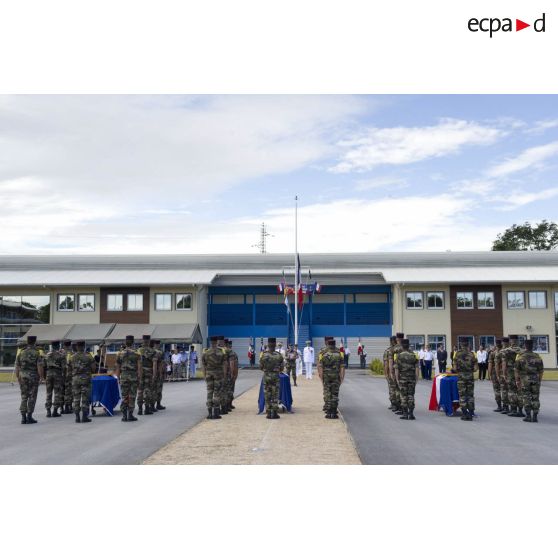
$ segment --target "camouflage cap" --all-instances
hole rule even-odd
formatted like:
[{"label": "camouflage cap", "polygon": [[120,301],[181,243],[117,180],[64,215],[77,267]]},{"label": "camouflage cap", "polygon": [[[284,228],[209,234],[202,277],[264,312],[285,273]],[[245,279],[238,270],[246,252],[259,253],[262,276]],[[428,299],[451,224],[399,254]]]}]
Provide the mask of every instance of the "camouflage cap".
[{"label": "camouflage cap", "polygon": [[399,339],[404,339],[404,333],[398,332],[400,333],[396,333],[396,338]]},{"label": "camouflage cap", "polygon": [[37,338],[36,336],[30,335],[31,336],[27,336],[27,343],[32,344],[34,344],[36,342]]},{"label": "camouflage cap", "polygon": [[60,342],[59,340],[55,340],[54,342],[53,340],[51,344],[53,348],[59,348],[60,346]]},{"label": "camouflage cap", "polygon": [[402,339],[401,345],[405,348],[408,348],[409,346],[409,340],[407,339]]},{"label": "camouflage cap", "polygon": [[134,341],[134,339],[135,339],[133,335],[126,335],[125,339],[127,340],[125,341]]},{"label": "camouflage cap", "polygon": [[211,336],[210,339],[210,341],[217,341],[219,340],[219,336]]},{"label": "camouflage cap", "polygon": [[327,344],[328,346],[332,346],[334,347],[336,343],[335,339],[334,338],[330,338],[329,340],[328,338]]},{"label": "camouflage cap", "polygon": [[77,347],[81,346],[85,346],[85,340],[77,340],[75,343]]},{"label": "camouflage cap", "polygon": [[274,337],[268,337],[268,344],[271,343],[273,344],[276,343],[276,338]]},{"label": "camouflage cap", "polygon": [[142,338],[145,342],[145,340],[149,340],[151,339],[151,335],[147,334],[144,334],[143,336],[142,334]]},{"label": "camouflage cap", "polygon": [[390,341],[396,341],[397,337],[395,335],[391,335],[393,336],[390,336]]},{"label": "camouflage cap", "polygon": [[526,339],[524,343],[525,349],[529,351],[531,351],[533,348],[533,340],[531,339]]},{"label": "camouflage cap", "polygon": [[496,345],[500,345],[502,344],[502,340],[503,339],[499,338],[497,339],[496,340]]},{"label": "camouflage cap", "polygon": [[71,340],[67,339],[65,341],[64,339],[63,345],[66,347],[70,347],[72,343]]},{"label": "camouflage cap", "polygon": [[153,343],[156,345],[160,345],[161,343],[162,342],[158,339],[152,339]]},{"label": "camouflage cap", "polygon": [[502,338],[502,342],[507,343],[509,342],[510,338],[506,336]]}]

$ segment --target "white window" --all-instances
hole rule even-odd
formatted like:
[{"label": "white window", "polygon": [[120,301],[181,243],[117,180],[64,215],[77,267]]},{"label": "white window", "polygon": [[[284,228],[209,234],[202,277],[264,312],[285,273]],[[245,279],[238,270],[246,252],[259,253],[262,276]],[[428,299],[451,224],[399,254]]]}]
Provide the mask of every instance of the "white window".
[{"label": "white window", "polygon": [[525,293],[522,291],[507,291],[507,305],[508,309],[525,309]]},{"label": "white window", "polygon": [[457,309],[471,309],[474,307],[473,302],[473,292],[456,292],[456,297]]},{"label": "white window", "polygon": [[162,293],[158,294],[155,294],[155,311],[170,311],[172,308],[172,295],[169,293]]},{"label": "white window", "polygon": [[58,302],[57,307],[58,311],[64,312],[69,311],[75,311],[75,294],[58,294]]},{"label": "white window", "polygon": [[421,348],[423,344],[424,346],[425,339],[424,335],[409,335],[408,337],[409,343],[409,347],[411,351],[416,351],[418,352]]},{"label": "white window", "polygon": [[123,294],[107,294],[107,311],[123,311]]},{"label": "white window", "polygon": [[468,343],[469,348],[471,351],[475,350],[474,336],[470,335],[460,335],[462,336],[458,336],[457,341],[458,341],[457,345],[458,351],[461,347],[461,343],[466,342]]},{"label": "white window", "polygon": [[91,312],[95,310],[95,294],[78,294],[78,311],[85,312]]},{"label": "white window", "polygon": [[438,292],[427,292],[427,309],[444,309],[444,291]]},{"label": "white window", "polygon": [[430,346],[430,349],[435,352],[438,348],[440,344],[441,345],[445,348],[446,344],[445,339],[446,339],[444,335],[428,335],[427,339]]},{"label": "white window", "polygon": [[143,294],[127,294],[127,311],[143,311]]},{"label": "white window", "polygon": [[423,309],[423,292],[406,292],[406,305],[407,309]]},{"label": "white window", "polygon": [[491,335],[483,335],[479,336],[479,344],[484,346],[485,349],[487,349],[491,346],[495,346],[495,336]]},{"label": "white window", "polygon": [[529,297],[529,308],[534,309],[546,309],[547,305],[546,291],[530,291],[528,295]]},{"label": "white window", "polygon": [[480,309],[495,309],[495,301],[494,292],[490,292],[477,292],[477,307]]},{"label": "white window", "polygon": [[532,335],[531,338],[533,341],[533,351],[539,353],[549,353],[549,337],[545,335]]},{"label": "white window", "polygon": [[[176,293],[176,310],[192,310],[192,294],[188,293]],[[229,304],[243,304],[243,295],[229,295],[229,299],[233,298],[234,302],[229,300]]]}]

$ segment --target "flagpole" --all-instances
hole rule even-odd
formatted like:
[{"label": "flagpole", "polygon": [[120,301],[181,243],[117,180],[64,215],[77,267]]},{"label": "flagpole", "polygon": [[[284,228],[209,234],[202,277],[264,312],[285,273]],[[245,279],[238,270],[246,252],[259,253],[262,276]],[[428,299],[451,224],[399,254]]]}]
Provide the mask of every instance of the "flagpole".
[{"label": "flagpole", "polygon": [[297,234],[297,212],[298,198],[299,197],[295,196],[295,252],[294,256],[295,260],[295,305],[294,312],[295,310],[294,327],[294,335],[295,345],[298,345],[298,288],[299,290],[298,281],[298,257]]}]

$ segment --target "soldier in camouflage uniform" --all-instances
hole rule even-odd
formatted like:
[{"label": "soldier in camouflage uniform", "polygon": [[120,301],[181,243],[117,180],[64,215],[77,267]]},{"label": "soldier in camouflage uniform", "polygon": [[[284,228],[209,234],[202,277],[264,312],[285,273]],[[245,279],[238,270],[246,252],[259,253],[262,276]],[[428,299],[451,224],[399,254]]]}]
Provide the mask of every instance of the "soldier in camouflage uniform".
[{"label": "soldier in camouflage uniform", "polygon": [[271,419],[279,419],[278,410],[279,385],[280,381],[280,374],[284,366],[284,360],[282,355],[275,351],[276,343],[276,338],[269,337],[268,340],[267,350],[265,351],[260,359],[260,368],[264,373],[264,390],[266,410],[267,411],[266,418]]},{"label": "soldier in camouflage uniform", "polygon": [[20,412],[22,417],[21,424],[33,424],[37,422],[32,416],[35,407],[39,383],[40,380],[44,378],[44,368],[43,359],[35,344],[36,340],[36,336],[27,336],[27,347],[22,349],[16,357],[15,368],[15,373],[20,386],[21,398]]},{"label": "soldier in camouflage uniform", "polygon": [[502,339],[496,339],[496,345],[490,352],[488,359],[488,373],[493,385],[494,395],[497,407],[493,412],[502,412],[501,381],[501,377],[500,360],[497,358],[499,353],[502,349]]},{"label": "soldier in camouflage uniform", "polygon": [[525,410],[526,417],[522,420],[526,422],[538,422],[538,415],[540,408],[540,387],[544,371],[543,361],[539,355],[533,351],[533,340],[529,339],[525,341],[525,349],[517,356],[514,364],[515,378],[519,388]]},{"label": "soldier in camouflage uniform", "polygon": [[155,387],[155,379],[157,375],[158,363],[157,359],[158,355],[156,350],[150,346],[151,335],[143,335],[143,344],[137,351],[141,357],[142,373],[141,378],[139,381],[137,395],[138,415],[143,415],[143,405],[145,400],[145,415],[151,415],[156,412],[154,391]]},{"label": "soldier in camouflage uniform", "polygon": [[[63,410],[64,386],[64,379],[66,371],[66,360],[65,355],[60,349],[60,341],[52,341],[52,350],[47,353],[45,357],[46,379],[46,401],[45,405],[47,417],[61,417],[57,409]],[[51,408],[53,404],[53,391],[54,393],[54,409],[51,414]]]},{"label": "soldier in camouflage uniform", "polygon": [[388,348],[384,351],[383,356],[383,363],[384,373],[388,386],[388,391],[390,403],[389,410],[393,410],[397,407],[396,394],[395,390],[396,384],[395,378],[392,379],[390,371],[389,358],[390,353],[392,349],[396,344],[396,337],[391,335],[390,340],[390,344]]},{"label": "soldier in camouflage uniform", "polygon": [[207,394],[206,401],[206,405],[208,409],[208,414],[207,419],[220,419],[221,396],[223,391],[223,380],[228,368],[225,354],[222,348],[218,347],[219,336],[212,336],[210,339],[211,347],[203,351],[202,360],[202,370],[206,383]]},{"label": "soldier in camouflage uniform", "polygon": [[[96,364],[93,356],[89,353],[85,352],[85,341],[77,341],[77,352],[71,356],[73,399],[73,407],[75,415],[75,422],[78,423],[82,422],[87,423],[92,421],[88,417],[91,395],[91,379],[96,370]],[[80,409],[81,411],[81,419],[80,416]]]},{"label": "soldier in camouflage uniform", "polygon": [[[328,346],[328,342],[334,338],[330,336],[326,336],[325,338],[324,336],[324,346],[321,347],[318,353],[318,357],[317,361],[319,366],[320,363],[324,353],[327,351]],[[322,384],[324,401],[326,396],[325,387],[322,382]],[[328,406],[324,403],[323,409],[324,413],[328,411]]]},{"label": "soldier in camouflage uniform", "polygon": [[300,358],[297,349],[297,345],[293,346],[289,344],[286,356],[286,371],[293,380],[293,385],[297,387],[297,375],[296,377],[297,360]]},{"label": "soldier in camouflage uniform", "polygon": [[238,376],[239,365],[239,361],[238,354],[233,350],[232,345],[231,339],[227,340],[228,357],[229,379],[229,383],[226,403],[228,411],[231,411],[235,408],[232,403],[234,399],[234,393],[236,380]]},{"label": "soldier in camouflage uniform", "polygon": [[388,361],[391,379],[395,383],[394,387],[395,391],[395,407],[391,410],[398,415],[403,415],[404,411],[402,410],[401,393],[399,384],[396,378],[397,376],[397,362],[396,355],[402,351],[402,343],[404,339],[404,334],[401,332],[396,333],[396,344],[390,348],[388,355]]},{"label": "soldier in camouflage uniform", "polygon": [[155,408],[157,411],[166,409],[166,407],[161,404],[165,372],[164,355],[160,348],[160,340],[152,340],[150,345],[157,353],[157,374],[154,380],[154,396]]},{"label": "soldier in camouflage uniform", "polygon": [[504,377],[502,360],[504,352],[509,346],[509,337],[502,337],[502,347],[495,355],[495,364],[496,368],[499,372],[499,380],[501,393],[502,407],[501,414],[507,414],[510,412],[508,390],[508,384]]},{"label": "soldier in camouflage uniform", "polygon": [[453,366],[458,376],[458,380],[459,402],[462,413],[461,419],[467,421],[473,421],[475,407],[474,394],[474,373],[478,366],[476,357],[474,352],[469,350],[469,343],[465,341],[460,343],[460,348],[455,354],[453,360]]},{"label": "soldier in camouflage uniform", "polygon": [[68,340],[64,342],[64,346],[66,362],[65,387],[64,388],[64,407],[63,414],[69,414],[73,411],[72,407],[73,399],[72,378],[71,361],[72,356],[76,353],[76,345]]},{"label": "soldier in camouflage uniform", "polygon": [[221,386],[221,392],[219,397],[220,401],[220,414],[224,415],[228,414],[229,410],[227,405],[228,397],[230,390],[231,381],[229,361],[230,352],[227,344],[228,340],[225,339],[224,336],[219,336],[218,342],[218,346],[222,351],[225,357],[226,369],[223,378]]},{"label": "soldier in camouflage uniform", "polygon": [[506,415],[513,417],[526,417],[522,410],[523,403],[522,403],[518,387],[516,382],[514,370],[515,359],[521,350],[517,343],[518,339],[516,335],[509,335],[510,346],[502,351],[502,369],[504,378],[507,384],[508,396],[510,406],[510,410]]},{"label": "soldier in camouflage uniform", "polygon": [[399,387],[400,396],[401,414],[400,419],[407,420],[415,420],[414,412],[415,404],[415,390],[419,375],[419,368],[416,354],[409,349],[409,339],[401,339],[398,350],[394,353],[394,359],[396,380]]},{"label": "soldier in camouflage uniform", "polygon": [[117,354],[116,363],[116,372],[120,379],[121,396],[122,400],[121,409],[123,414],[122,421],[129,421],[131,422],[139,420],[133,415],[138,387],[142,374],[142,360],[140,354],[133,348],[134,336],[127,335],[124,348]]},{"label": "soldier in camouflage uniform", "polygon": [[340,351],[335,347],[335,339],[330,339],[326,350],[321,356],[318,366],[318,374],[323,383],[324,391],[324,401],[326,409],[325,419],[337,419],[338,415],[337,411],[339,399],[339,390],[345,375],[344,358]]}]

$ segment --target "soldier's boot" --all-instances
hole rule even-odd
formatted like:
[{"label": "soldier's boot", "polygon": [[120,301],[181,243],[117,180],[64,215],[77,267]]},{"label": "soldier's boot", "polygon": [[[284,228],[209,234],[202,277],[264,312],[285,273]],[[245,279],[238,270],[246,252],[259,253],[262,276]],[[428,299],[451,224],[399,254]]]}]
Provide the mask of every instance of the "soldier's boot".
[{"label": "soldier's boot", "polygon": [[519,417],[523,417],[527,416],[523,413],[523,409],[522,407],[518,407],[517,416]]},{"label": "soldier's boot", "polygon": [[526,409],[525,411],[526,415],[524,419],[522,420],[525,422],[532,422],[531,411],[530,409]]},{"label": "soldier's boot", "polygon": [[75,411],[75,421],[76,423],[80,423],[81,422],[80,413],[79,411]]},{"label": "soldier's boot", "polygon": [[138,404],[138,415],[143,415],[143,404]]},{"label": "soldier's boot", "polygon": [[138,420],[133,414],[133,409],[129,409],[131,410],[128,410],[128,420],[129,422],[133,422]]},{"label": "soldier's boot", "polygon": [[408,420],[408,411],[407,409],[403,409],[401,412],[401,416],[399,418],[402,420]]},{"label": "soldier's boot", "polygon": [[21,424],[27,424],[27,414],[25,412],[21,412],[21,418],[22,416]]},{"label": "soldier's boot", "polygon": [[[58,413],[58,408],[56,405],[54,408],[51,416],[54,418],[54,417],[58,417],[62,416]],[[48,414],[47,415],[48,417]]]},{"label": "soldier's boot", "polygon": [[532,421],[533,423],[537,423],[538,421],[538,413],[537,411],[533,411],[532,417]]},{"label": "soldier's boot", "polygon": [[222,418],[219,412],[220,408],[217,406],[215,407],[213,407],[213,419],[220,419]]},{"label": "soldier's boot", "polygon": [[337,409],[333,409],[331,412],[331,418],[334,419],[339,419]]},{"label": "soldier's boot", "polygon": [[503,409],[502,408],[501,403],[497,402],[497,408],[492,411],[495,412],[502,412]]},{"label": "soldier's boot", "polygon": [[213,419],[213,409],[214,408],[210,407],[208,409],[208,414],[206,418],[209,419]]},{"label": "soldier's boot", "polygon": [[272,417],[272,413],[269,409],[266,414],[266,419],[271,419]]},{"label": "soldier's boot", "polygon": [[416,420],[415,416],[414,415],[414,410],[412,409],[410,409],[408,413],[408,420]]},{"label": "soldier's boot", "polygon": [[509,405],[505,404],[504,403],[501,413],[504,414],[508,414],[509,412]]},{"label": "soldier's boot", "polygon": [[122,419],[120,419],[124,422],[127,422],[128,420],[128,411],[129,410],[125,409],[123,410],[122,411]]},{"label": "soldier's boot", "polygon": [[331,412],[328,410],[325,414],[325,418],[327,419],[331,419]]},{"label": "soldier's boot", "polygon": [[27,413],[27,424],[33,424],[37,423],[37,420],[34,419],[32,415],[32,413]]},{"label": "soldier's boot", "polygon": [[91,414],[92,416],[96,416],[96,411],[94,407],[91,407]]},{"label": "soldier's boot", "polygon": [[147,403],[146,402],[144,414],[147,415],[152,415],[153,413],[151,409],[151,405]]},{"label": "soldier's boot", "polygon": [[62,414],[68,414],[68,405],[66,404],[64,404],[62,408]]},{"label": "soldier's boot", "polygon": [[401,415],[406,414],[406,410],[405,412],[402,407],[398,407],[394,412],[394,414],[399,415]]},{"label": "soldier's boot", "polygon": [[47,407],[46,410],[46,416],[47,418],[51,418],[52,417],[51,408],[52,407]]},{"label": "soldier's boot", "polygon": [[82,415],[81,422],[84,423],[92,422],[92,420],[88,418],[88,414],[86,409],[82,410]]},{"label": "soldier's boot", "polygon": [[151,403],[150,402],[149,407],[152,412],[152,413],[156,413],[157,411],[155,403]]},{"label": "soldier's boot", "polygon": [[517,412],[517,407],[512,405],[511,410],[508,414],[509,417],[516,417],[520,416]]},{"label": "soldier's boot", "polygon": [[226,406],[225,405],[221,405],[220,408],[220,413],[221,415],[225,415],[228,414],[228,410]]},{"label": "soldier's boot", "polygon": [[464,408],[463,407],[462,412],[461,420],[465,421],[468,420],[468,412],[466,408]]},{"label": "soldier's boot", "polygon": [[279,419],[281,418],[278,413],[277,410],[274,410],[273,409],[271,418],[274,419]]},{"label": "soldier's boot", "polygon": [[160,401],[158,401],[156,405],[157,410],[165,410],[166,408],[166,407],[162,405]]},{"label": "soldier's boot", "polygon": [[70,415],[73,411],[74,413],[73,405],[71,402],[68,407],[68,411]]},{"label": "soldier's boot", "polygon": [[234,410],[236,408],[232,403],[231,401],[230,406],[231,410]]}]

